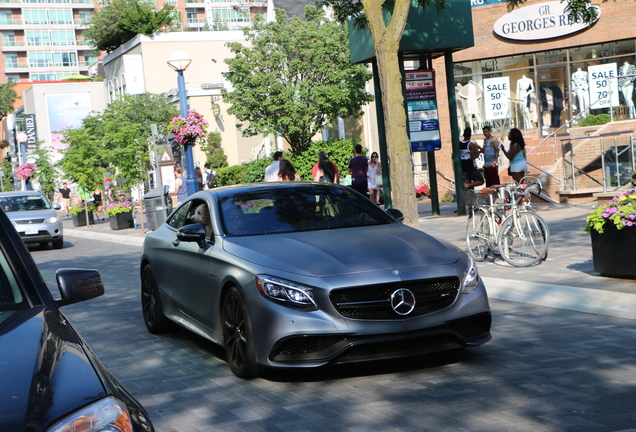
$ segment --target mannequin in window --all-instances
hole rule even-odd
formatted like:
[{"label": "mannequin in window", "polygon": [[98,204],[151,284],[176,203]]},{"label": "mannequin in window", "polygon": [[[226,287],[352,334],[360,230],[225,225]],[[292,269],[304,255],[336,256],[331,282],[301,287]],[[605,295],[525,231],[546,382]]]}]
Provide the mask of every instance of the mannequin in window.
[{"label": "mannequin in window", "polygon": [[576,72],[573,73],[571,77],[571,88],[572,94],[578,102],[578,107],[581,113],[588,109],[589,105],[589,88],[588,73],[584,71],[579,67]]},{"label": "mannequin in window", "polygon": [[[621,67],[619,71],[618,85],[628,109],[630,119],[631,118],[636,118],[636,111],[633,99],[634,82],[636,79],[636,66],[633,65],[626,61]],[[625,76],[627,75],[635,75],[635,76]]]},{"label": "mannequin in window", "polygon": [[456,94],[457,109],[457,113],[458,129],[465,129],[464,121],[464,117],[465,117],[463,105],[464,105],[464,99],[461,98],[459,94],[462,88],[462,83],[457,83],[455,88]]},{"label": "mannequin in window", "polygon": [[[482,121],[481,118],[481,114],[480,99],[482,98],[483,92],[482,88],[478,84],[471,80],[459,90],[459,95],[462,101],[467,127],[471,127],[473,129],[480,129]],[[475,120],[473,123],[473,117],[474,116]]]},{"label": "mannequin in window", "polygon": [[517,81],[516,95],[519,108],[523,116],[525,128],[530,130],[533,126],[532,124],[531,111],[535,111],[535,104],[532,102],[537,100],[536,99],[533,80],[529,78],[528,79],[525,74]]}]

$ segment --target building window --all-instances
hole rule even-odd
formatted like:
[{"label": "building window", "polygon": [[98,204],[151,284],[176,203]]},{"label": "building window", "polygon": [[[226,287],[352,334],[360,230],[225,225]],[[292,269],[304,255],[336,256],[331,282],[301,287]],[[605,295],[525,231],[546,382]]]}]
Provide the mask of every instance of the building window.
[{"label": "building window", "polygon": [[11,74],[6,74],[7,82],[20,82],[20,76],[16,74],[17,75]]},{"label": "building window", "polygon": [[31,24],[44,25],[48,24],[63,25],[68,25],[73,24],[73,17],[71,9],[23,9],[23,15],[25,24]]},{"label": "building window", "polygon": [[26,31],[27,46],[71,46],[76,45],[75,34],[73,30],[53,30],[49,31],[45,30],[41,31],[36,30],[32,31]]}]

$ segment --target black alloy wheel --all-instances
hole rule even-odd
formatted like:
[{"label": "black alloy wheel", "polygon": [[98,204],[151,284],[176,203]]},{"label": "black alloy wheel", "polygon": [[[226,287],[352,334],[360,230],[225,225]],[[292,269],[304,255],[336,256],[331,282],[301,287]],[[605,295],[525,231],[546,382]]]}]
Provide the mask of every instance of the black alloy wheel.
[{"label": "black alloy wheel", "polygon": [[142,275],[142,308],[144,321],[149,332],[154,334],[163,333],[170,330],[173,326],[172,322],[163,314],[163,310],[154,274],[150,265],[146,265],[143,270]]},{"label": "black alloy wheel", "polygon": [[228,363],[233,373],[240,378],[250,378],[257,375],[258,369],[255,361],[254,344],[250,319],[242,296],[236,287],[232,287],[224,298],[222,313],[223,331],[223,340]]}]

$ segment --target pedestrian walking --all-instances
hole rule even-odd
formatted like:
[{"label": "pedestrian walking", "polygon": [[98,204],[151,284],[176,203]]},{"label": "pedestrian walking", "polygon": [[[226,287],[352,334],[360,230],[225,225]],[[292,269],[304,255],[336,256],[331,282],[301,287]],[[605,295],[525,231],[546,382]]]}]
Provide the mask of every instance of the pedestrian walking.
[{"label": "pedestrian walking", "polygon": [[282,159],[279,165],[278,181],[300,181],[301,179],[299,175],[292,164],[288,160]]},{"label": "pedestrian walking", "polygon": [[463,140],[460,140],[460,156],[463,175],[464,187],[467,189],[473,189],[477,186],[484,185],[484,180],[481,174],[475,166],[474,161],[479,157],[481,150],[477,143],[471,139],[472,134],[472,130],[470,127],[466,127],[463,133]]},{"label": "pedestrian walking", "polygon": [[339,172],[337,166],[333,162],[328,159],[326,152],[320,151],[318,154],[319,161],[313,166],[312,171],[312,176],[315,182],[322,182],[339,183]]},{"label": "pedestrian walking", "polygon": [[69,211],[71,203],[71,191],[68,187],[68,182],[63,182],[63,187],[59,189],[58,194],[58,201],[60,201],[62,205],[62,212],[67,218],[69,215]]},{"label": "pedestrian walking", "polygon": [[526,174],[527,168],[525,149],[525,142],[520,130],[516,128],[512,128],[509,133],[508,136],[510,143],[509,151],[506,151],[502,143],[500,147],[502,151],[510,161],[509,174],[515,182],[520,183],[522,179]]},{"label": "pedestrian walking", "polygon": [[278,181],[278,177],[279,171],[280,161],[284,159],[282,151],[276,151],[273,155],[274,162],[267,167],[265,171],[264,181],[271,182]]},{"label": "pedestrian walking", "polygon": [[181,167],[177,166],[174,169],[175,182],[175,186],[173,191],[169,192],[169,195],[176,196],[178,204],[186,200],[188,196],[187,187],[185,178],[181,172]]},{"label": "pedestrian walking", "polygon": [[366,157],[362,155],[362,147],[360,144],[356,144],[354,148],[355,157],[351,158],[348,165],[348,171],[352,178],[351,183],[352,188],[367,197],[368,189],[368,183],[367,179],[368,171],[368,161]]},{"label": "pedestrian walking", "polygon": [[485,138],[484,139],[483,146],[481,151],[484,155],[484,175],[486,187],[488,187],[501,184],[498,172],[498,166],[499,148],[500,144],[497,138],[492,136],[491,131],[491,126],[485,125],[482,130]]},{"label": "pedestrian walking", "polygon": [[377,181],[378,177],[382,175],[381,165],[379,161],[379,156],[377,152],[373,152],[368,166],[368,185],[369,197],[372,202],[379,205],[379,185]]}]

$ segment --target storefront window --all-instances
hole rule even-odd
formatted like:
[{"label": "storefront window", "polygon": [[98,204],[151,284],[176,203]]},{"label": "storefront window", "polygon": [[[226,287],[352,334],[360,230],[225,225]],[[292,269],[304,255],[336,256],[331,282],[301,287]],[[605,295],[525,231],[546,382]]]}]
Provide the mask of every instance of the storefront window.
[{"label": "storefront window", "polygon": [[522,129],[540,129],[545,136],[571,123],[575,125],[584,116],[611,112],[615,120],[636,118],[636,99],[634,91],[636,80],[636,39],[609,43],[490,59],[486,59],[455,63],[454,68],[458,119],[460,130],[469,125],[476,133],[487,124],[498,130],[516,127]]}]

